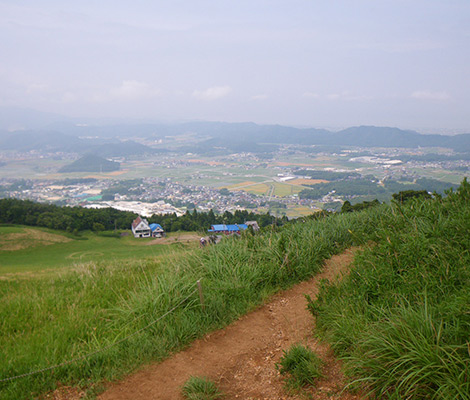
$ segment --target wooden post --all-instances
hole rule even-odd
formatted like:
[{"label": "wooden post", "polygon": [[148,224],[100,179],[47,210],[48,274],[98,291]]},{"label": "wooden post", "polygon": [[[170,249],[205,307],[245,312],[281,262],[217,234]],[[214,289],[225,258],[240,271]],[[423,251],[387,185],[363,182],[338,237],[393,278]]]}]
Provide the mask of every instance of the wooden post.
[{"label": "wooden post", "polygon": [[205,310],[204,299],[203,295],[202,286],[200,280],[197,281],[197,286],[198,288],[200,301],[202,308],[202,310]]}]

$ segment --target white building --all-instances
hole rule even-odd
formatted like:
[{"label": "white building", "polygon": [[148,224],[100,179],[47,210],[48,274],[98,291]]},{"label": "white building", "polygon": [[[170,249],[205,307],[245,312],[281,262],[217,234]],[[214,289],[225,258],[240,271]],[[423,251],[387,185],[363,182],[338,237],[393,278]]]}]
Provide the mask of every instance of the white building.
[{"label": "white building", "polygon": [[138,238],[143,237],[151,237],[152,233],[148,222],[146,219],[142,219],[139,215],[133,222],[131,228],[134,235],[134,237]]}]

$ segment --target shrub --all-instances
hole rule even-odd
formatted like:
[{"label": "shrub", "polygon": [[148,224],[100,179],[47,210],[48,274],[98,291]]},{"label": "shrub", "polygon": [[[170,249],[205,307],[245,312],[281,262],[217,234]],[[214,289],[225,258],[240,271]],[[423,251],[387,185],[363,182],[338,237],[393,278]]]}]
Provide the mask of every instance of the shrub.
[{"label": "shrub", "polygon": [[293,346],[288,350],[282,352],[284,353],[276,367],[282,375],[288,374],[287,383],[288,387],[298,389],[309,384],[314,385],[316,379],[322,376],[321,372],[322,360],[311,350],[302,345],[298,344]]},{"label": "shrub", "polygon": [[219,390],[214,382],[205,377],[201,377],[191,376],[186,382],[183,386],[182,391],[184,397],[189,400],[214,400],[221,399],[223,396]]}]

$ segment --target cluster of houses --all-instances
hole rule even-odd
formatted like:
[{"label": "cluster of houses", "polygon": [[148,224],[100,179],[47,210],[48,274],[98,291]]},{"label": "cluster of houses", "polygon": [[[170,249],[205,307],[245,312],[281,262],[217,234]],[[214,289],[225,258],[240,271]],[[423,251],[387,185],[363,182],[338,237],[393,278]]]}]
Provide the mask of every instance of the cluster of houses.
[{"label": "cluster of houses", "polygon": [[[157,238],[165,236],[165,233],[161,225],[155,223],[149,224],[147,220],[138,216],[132,223],[131,229],[135,238],[146,238],[153,237]],[[256,221],[248,221],[243,224],[220,224],[212,225],[208,232],[212,235],[228,235],[239,234],[250,227],[255,231],[259,231],[259,227]]]},{"label": "cluster of houses", "polygon": [[141,218],[139,215],[132,223],[131,228],[135,238],[156,237],[154,238],[164,237],[165,233],[163,229],[160,224],[153,223],[149,224],[147,220]]}]

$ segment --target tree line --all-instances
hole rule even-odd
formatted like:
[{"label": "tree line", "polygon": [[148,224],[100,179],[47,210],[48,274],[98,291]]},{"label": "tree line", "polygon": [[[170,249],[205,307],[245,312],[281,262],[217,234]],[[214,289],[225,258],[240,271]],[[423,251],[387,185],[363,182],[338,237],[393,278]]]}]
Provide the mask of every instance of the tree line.
[{"label": "tree line", "polygon": [[117,229],[129,229],[132,222],[137,216],[135,213],[116,210],[111,208],[95,209],[89,209],[81,207],[63,207],[52,204],[40,203],[29,200],[22,200],[10,198],[0,199],[0,223],[9,224],[16,224],[43,227],[71,232],[76,232],[88,230],[99,231]]},{"label": "tree line", "polygon": [[[10,198],[0,199],[0,224],[14,224],[43,227],[75,233],[88,230],[99,232],[107,230],[129,230],[133,220],[137,217],[137,213],[116,210],[112,208],[91,209],[80,207],[70,207],[36,202],[29,200],[22,200]],[[205,231],[215,224],[239,224],[249,220],[256,221],[261,228],[270,225],[283,225],[288,221],[287,217],[277,218],[268,213],[258,214],[244,210],[238,210],[233,213],[227,211],[220,215],[215,214],[212,210],[208,212],[199,212],[195,210],[191,212],[187,211],[182,217],[175,214],[154,215],[148,219],[149,223],[159,223],[166,232],[181,231]]]}]

